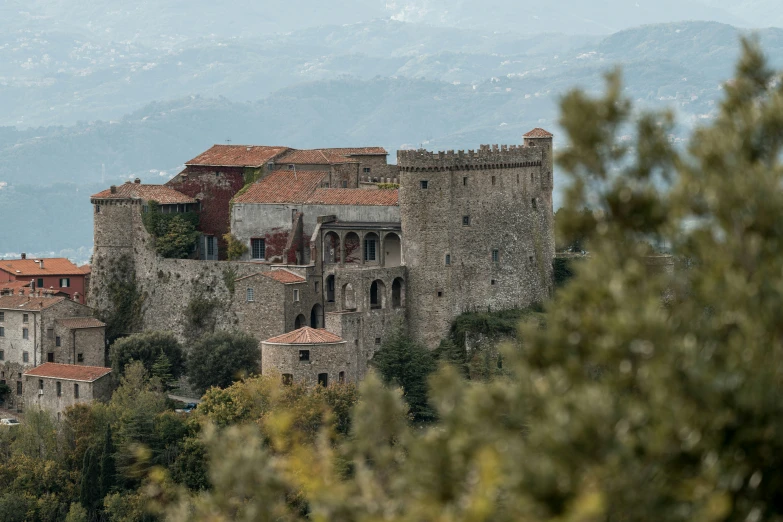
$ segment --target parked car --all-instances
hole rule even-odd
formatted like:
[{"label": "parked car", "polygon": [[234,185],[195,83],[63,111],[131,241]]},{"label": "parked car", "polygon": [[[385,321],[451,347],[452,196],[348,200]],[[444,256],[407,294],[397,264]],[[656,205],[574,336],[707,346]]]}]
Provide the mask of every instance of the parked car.
[{"label": "parked car", "polygon": [[9,426],[16,426],[20,425],[20,423],[17,419],[13,418],[2,418],[4,419],[0,419],[0,425]]},{"label": "parked car", "polygon": [[197,406],[197,404],[193,403],[187,403],[181,408],[175,410],[176,413],[191,413]]}]

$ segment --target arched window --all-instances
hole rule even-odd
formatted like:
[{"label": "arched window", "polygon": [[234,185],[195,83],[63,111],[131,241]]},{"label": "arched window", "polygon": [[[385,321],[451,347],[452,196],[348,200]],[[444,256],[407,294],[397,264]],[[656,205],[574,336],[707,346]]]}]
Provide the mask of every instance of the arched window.
[{"label": "arched window", "polygon": [[323,247],[324,256],[323,257],[325,264],[331,264],[338,263],[340,260],[340,237],[334,232],[329,232],[324,236]]},{"label": "arched window", "polygon": [[358,234],[351,232],[346,235],[344,240],[345,256],[345,263],[356,263],[360,261],[361,257],[361,246]]},{"label": "arched window", "polygon": [[399,308],[403,305],[404,299],[404,282],[402,278],[397,278],[393,281],[392,290],[392,308]]},{"label": "arched window", "polygon": [[342,310],[356,310],[357,306],[354,288],[349,282],[348,284],[344,285],[342,291]]},{"label": "arched window", "polygon": [[296,317],[295,322],[295,329],[297,330],[307,325],[306,317],[302,314],[300,314]]},{"label": "arched window", "polygon": [[322,320],[323,316],[323,308],[318,302],[312,307],[311,313],[310,326],[313,328],[323,328],[323,324]]},{"label": "arched window", "polygon": [[380,309],[385,308],[385,301],[386,297],[385,292],[385,287],[384,283],[380,280],[376,280],[371,284],[370,291],[370,305],[371,309]]}]

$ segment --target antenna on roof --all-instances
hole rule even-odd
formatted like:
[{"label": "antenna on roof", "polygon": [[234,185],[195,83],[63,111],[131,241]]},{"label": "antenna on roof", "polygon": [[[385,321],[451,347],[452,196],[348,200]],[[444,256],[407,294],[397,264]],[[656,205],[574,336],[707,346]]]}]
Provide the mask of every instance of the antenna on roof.
[{"label": "antenna on roof", "polygon": [[230,139],[231,138],[227,139],[224,141],[228,144],[229,144],[233,141]]}]

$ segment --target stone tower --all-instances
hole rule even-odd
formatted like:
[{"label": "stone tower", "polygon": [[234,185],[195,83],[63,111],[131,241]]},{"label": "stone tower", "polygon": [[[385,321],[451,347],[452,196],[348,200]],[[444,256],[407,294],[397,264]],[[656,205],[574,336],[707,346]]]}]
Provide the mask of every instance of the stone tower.
[{"label": "stone tower", "polygon": [[552,135],[540,128],[525,135],[525,146],[483,145],[478,151],[456,152],[399,151],[401,225],[404,238],[403,254],[409,273],[408,317],[411,335],[432,348],[447,335],[451,322],[463,312],[523,308],[548,298],[552,290],[552,261],[554,254],[554,240],[552,198]]}]

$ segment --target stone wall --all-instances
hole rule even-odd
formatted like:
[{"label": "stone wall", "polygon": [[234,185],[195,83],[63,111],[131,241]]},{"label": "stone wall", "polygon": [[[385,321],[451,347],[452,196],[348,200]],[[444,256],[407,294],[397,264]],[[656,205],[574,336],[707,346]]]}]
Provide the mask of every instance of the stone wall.
[{"label": "stone wall", "polygon": [[[8,361],[4,363],[0,363],[0,382],[4,381],[8,385],[11,390],[10,394],[6,398],[3,407],[10,410],[24,411],[24,383],[22,375],[30,366]],[[17,393],[20,389],[23,393]]]},{"label": "stone wall", "polygon": [[[26,411],[35,408],[50,412],[52,415],[56,415],[58,419],[68,408],[77,404],[89,404],[96,400],[107,401],[111,395],[111,375],[108,374],[93,382],[76,381],[45,377],[31,376],[24,376],[24,407]],[[57,396],[56,390],[58,381],[61,387],[61,395]],[[75,385],[79,385],[79,398],[75,397]],[[40,388],[39,381],[43,381],[43,394],[39,393]]]},{"label": "stone wall", "polygon": [[[341,372],[344,382],[356,382],[356,352],[353,348],[352,343],[342,342],[336,343],[305,345],[289,345],[262,343],[262,365],[264,375],[281,374],[289,374],[296,383],[303,382],[312,385],[317,384],[320,373],[328,375],[328,384],[339,383]],[[300,353],[303,349],[309,352],[309,360],[305,361],[300,360]]]},{"label": "stone wall", "polygon": [[553,214],[551,200],[551,155],[546,147],[482,146],[479,151],[453,152],[400,151],[397,158],[400,171],[400,206],[403,235],[403,257],[408,268],[408,287],[414,289],[408,296],[410,333],[433,349],[446,335],[453,319],[462,313],[476,310],[522,308],[547,299],[551,291],[554,248]]}]

